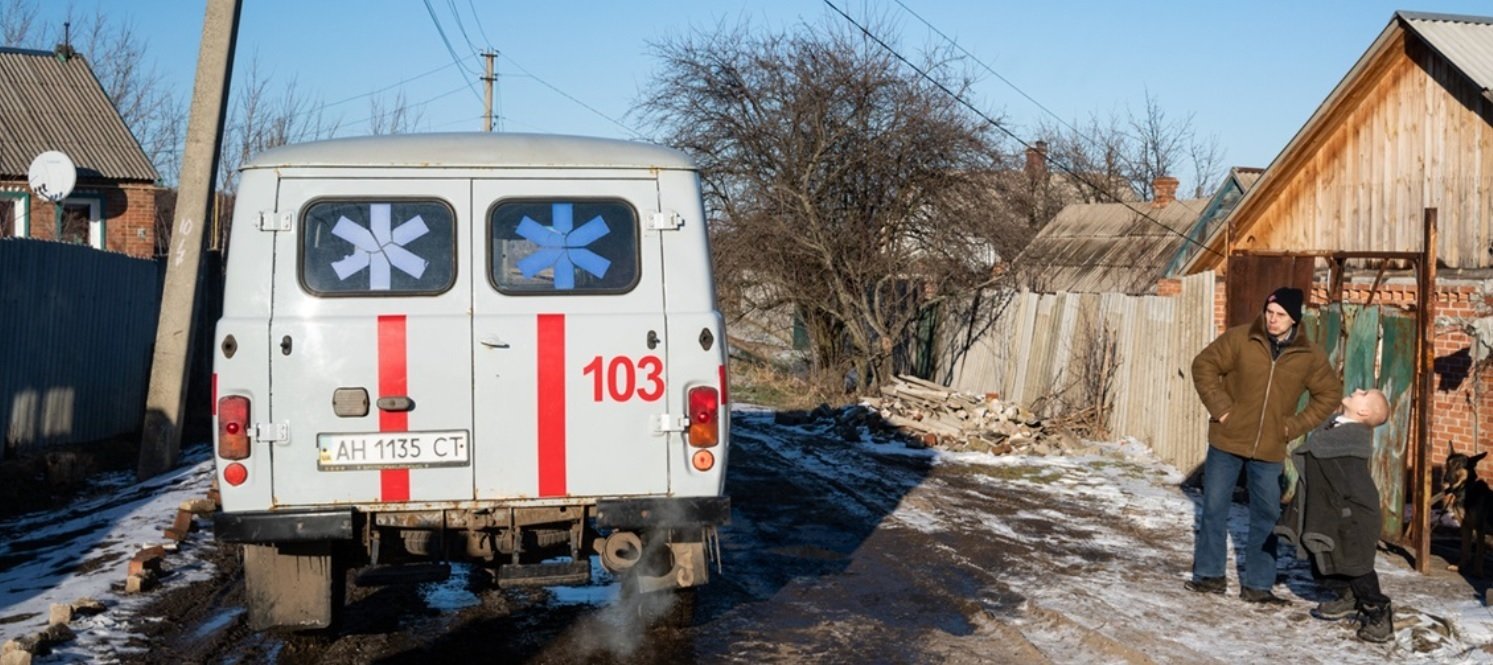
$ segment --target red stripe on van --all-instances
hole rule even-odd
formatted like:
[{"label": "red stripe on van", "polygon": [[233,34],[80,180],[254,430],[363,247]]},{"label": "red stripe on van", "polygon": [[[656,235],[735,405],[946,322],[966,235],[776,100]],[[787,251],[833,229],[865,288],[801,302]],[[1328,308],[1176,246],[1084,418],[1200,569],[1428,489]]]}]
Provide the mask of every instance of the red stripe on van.
[{"label": "red stripe on van", "polygon": [[537,371],[538,493],[541,497],[566,495],[566,399],[565,376],[565,316],[561,314],[542,314],[537,316]]},{"label": "red stripe on van", "polygon": [[[378,319],[378,384],[379,396],[407,396],[408,383],[406,324],[406,315],[380,315]],[[409,500],[409,469],[382,469],[380,473],[380,500],[384,502],[405,502]],[[379,411],[380,432],[403,432],[408,430],[408,412]]]}]

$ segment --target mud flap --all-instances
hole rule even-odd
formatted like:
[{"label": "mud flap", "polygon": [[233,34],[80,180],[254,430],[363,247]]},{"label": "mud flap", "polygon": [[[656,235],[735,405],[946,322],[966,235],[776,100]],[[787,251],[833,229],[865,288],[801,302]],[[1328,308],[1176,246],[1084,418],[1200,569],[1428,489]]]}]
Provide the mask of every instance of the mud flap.
[{"label": "mud flap", "polygon": [[686,588],[705,584],[709,578],[709,568],[703,542],[667,543],[671,553],[672,568],[660,576],[652,576],[639,573],[637,577],[637,590],[644,593],[677,588]]},{"label": "mud flap", "polygon": [[323,629],[331,627],[343,603],[342,591],[345,584],[329,543],[262,545],[243,545],[245,589],[251,630],[262,630],[271,628],[308,629]]}]

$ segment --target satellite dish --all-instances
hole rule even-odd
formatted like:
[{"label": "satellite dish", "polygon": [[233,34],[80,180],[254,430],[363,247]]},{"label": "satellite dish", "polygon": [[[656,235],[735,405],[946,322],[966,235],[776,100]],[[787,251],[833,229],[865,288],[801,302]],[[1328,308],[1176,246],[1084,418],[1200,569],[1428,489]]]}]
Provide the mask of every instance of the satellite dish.
[{"label": "satellite dish", "polygon": [[77,168],[69,157],[60,151],[48,151],[40,154],[31,163],[28,174],[29,185],[39,196],[54,203],[62,201],[72,192],[77,180]]}]

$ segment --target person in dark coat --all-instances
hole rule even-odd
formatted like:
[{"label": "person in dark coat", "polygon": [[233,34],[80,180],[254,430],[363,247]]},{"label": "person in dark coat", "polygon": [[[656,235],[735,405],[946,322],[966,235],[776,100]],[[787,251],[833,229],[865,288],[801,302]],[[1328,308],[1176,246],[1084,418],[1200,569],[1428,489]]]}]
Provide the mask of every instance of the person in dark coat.
[{"label": "person in dark coat", "polygon": [[[1247,602],[1281,604],[1290,602],[1271,592],[1276,578],[1276,536],[1272,533],[1281,513],[1281,479],[1288,442],[1308,432],[1331,413],[1342,394],[1342,384],[1322,350],[1299,331],[1305,294],[1297,288],[1279,288],[1266,299],[1262,313],[1253,323],[1230,328],[1195,356],[1191,367],[1196,391],[1210,415],[1207,454],[1204,461],[1201,507],[1194,549],[1192,577],[1184,586],[1195,592],[1224,594],[1226,590],[1228,519],[1233,490],[1241,473],[1246,476],[1249,493],[1249,522],[1247,542],[1240,548],[1245,565],[1240,577],[1240,598]],[[1310,397],[1304,409],[1297,410],[1303,393]]]},{"label": "person in dark coat", "polygon": [[1335,597],[1316,606],[1312,615],[1332,621],[1356,616],[1361,623],[1356,635],[1365,641],[1384,642],[1393,638],[1391,601],[1381,590],[1374,566],[1381,525],[1379,494],[1370,470],[1373,456],[1373,429],[1387,420],[1390,408],[1384,394],[1377,390],[1357,390],[1343,399],[1341,413],[1323,423],[1292,453],[1291,462],[1300,474],[1294,496],[1275,532],[1297,548],[1298,556],[1312,561],[1314,577]]}]

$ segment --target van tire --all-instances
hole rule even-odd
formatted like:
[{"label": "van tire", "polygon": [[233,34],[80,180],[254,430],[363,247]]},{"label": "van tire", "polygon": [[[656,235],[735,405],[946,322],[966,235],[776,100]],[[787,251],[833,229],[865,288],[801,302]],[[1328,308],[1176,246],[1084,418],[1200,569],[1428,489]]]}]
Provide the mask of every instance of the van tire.
[{"label": "van tire", "polygon": [[243,562],[246,601],[251,629],[325,630],[334,627],[342,611],[346,581],[345,562],[338,556],[332,543],[293,543],[287,544],[243,545]]}]

